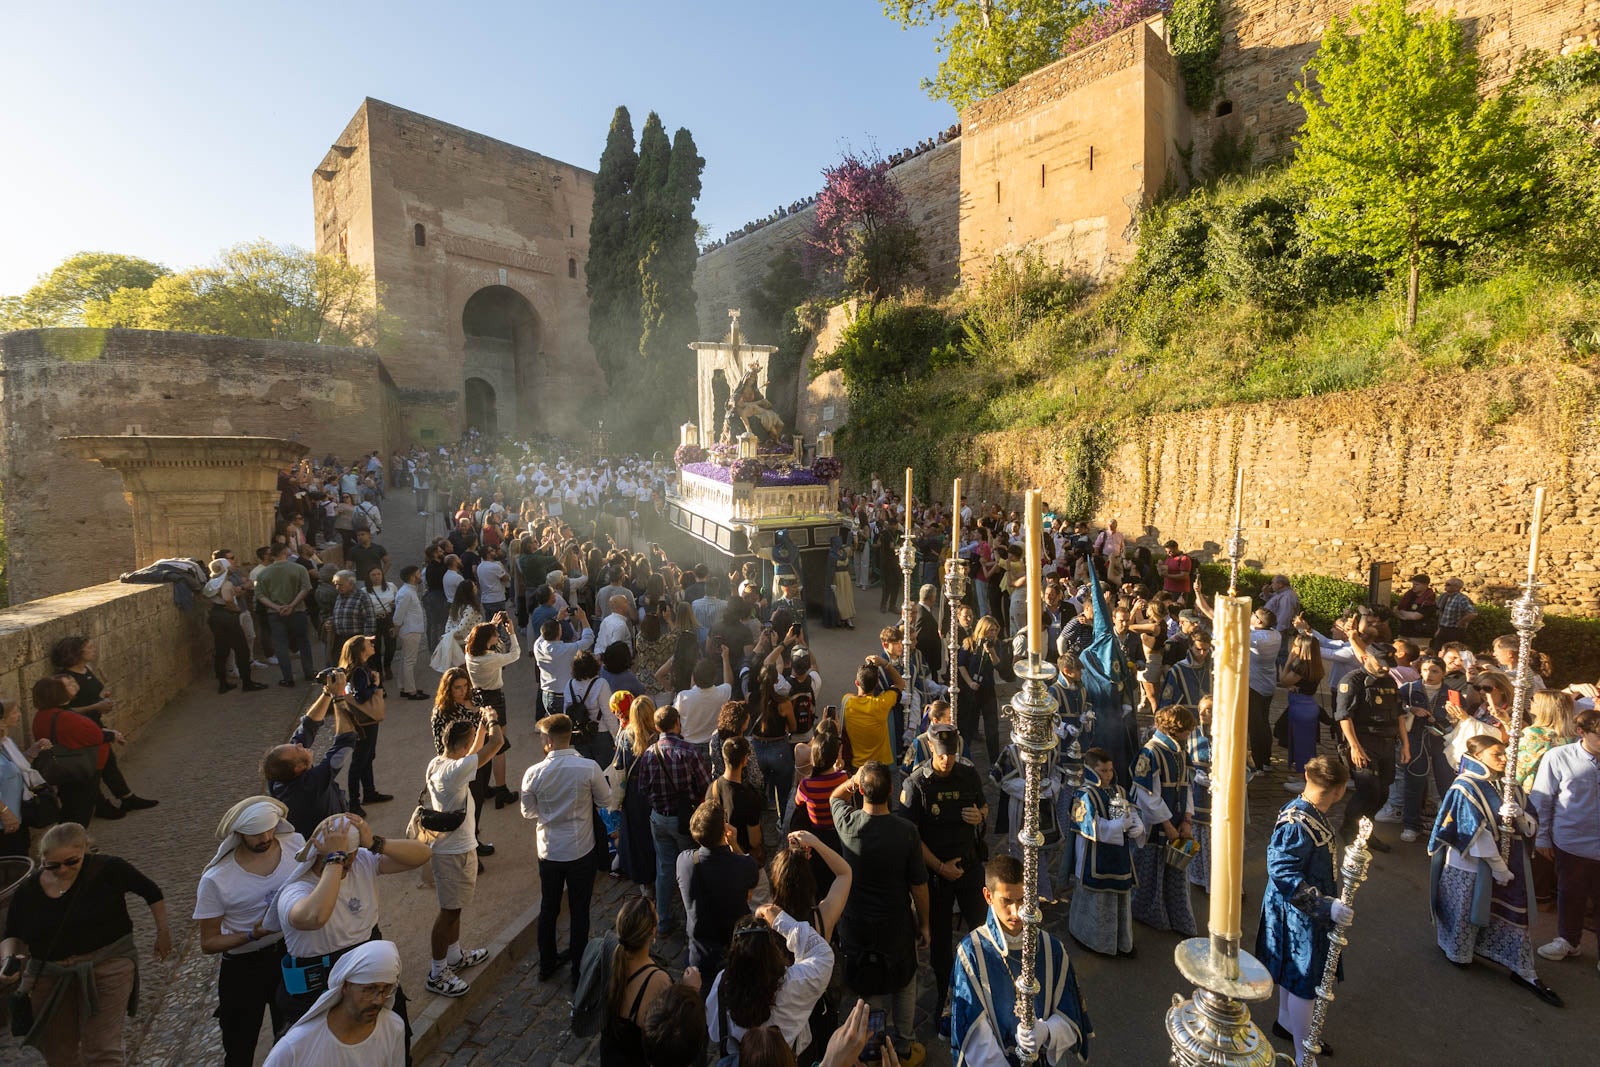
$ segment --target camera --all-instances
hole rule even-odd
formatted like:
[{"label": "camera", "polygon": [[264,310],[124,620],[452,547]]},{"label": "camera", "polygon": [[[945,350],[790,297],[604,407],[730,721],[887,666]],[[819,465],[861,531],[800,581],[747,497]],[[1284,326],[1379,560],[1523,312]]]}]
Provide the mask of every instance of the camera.
[{"label": "camera", "polygon": [[315,681],[324,685],[336,674],[342,673],[342,668],[332,666],[319,671],[315,676]]}]

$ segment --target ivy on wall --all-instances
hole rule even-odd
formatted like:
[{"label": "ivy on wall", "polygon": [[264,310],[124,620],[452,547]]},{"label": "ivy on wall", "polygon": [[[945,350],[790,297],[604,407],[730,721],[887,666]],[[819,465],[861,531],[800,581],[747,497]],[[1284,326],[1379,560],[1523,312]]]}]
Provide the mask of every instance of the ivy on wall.
[{"label": "ivy on wall", "polygon": [[1168,18],[1170,46],[1184,80],[1187,102],[1196,111],[1209,108],[1215,93],[1217,77],[1215,67],[1222,45],[1222,22],[1219,0],[1173,0]]}]

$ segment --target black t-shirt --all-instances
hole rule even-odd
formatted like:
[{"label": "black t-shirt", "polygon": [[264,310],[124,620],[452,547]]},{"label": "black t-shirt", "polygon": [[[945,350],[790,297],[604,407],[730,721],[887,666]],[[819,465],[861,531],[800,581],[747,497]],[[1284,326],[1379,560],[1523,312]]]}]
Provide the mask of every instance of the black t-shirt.
[{"label": "black t-shirt", "polygon": [[749,894],[759,882],[759,867],[752,857],[737,854],[725,846],[712,849],[702,847],[689,854],[687,874],[678,879],[687,914],[687,929],[690,942],[690,965],[701,966],[704,961],[719,963],[731,939],[733,928],[739,919],[749,913]]},{"label": "black t-shirt", "polygon": [[42,888],[39,871],[22,882],[9,906],[3,936],[21,938],[32,956],[49,962],[89,953],[105,947],[133,931],[124,896],[133,892],[150,904],[163,900],[163,893],[157,885],[121,857],[85,855],[84,866],[73,886],[61,898],[51,899]]},{"label": "black t-shirt", "polygon": [[374,542],[364,547],[359,544],[353,545],[350,551],[350,559],[351,569],[356,573],[358,580],[364,584],[371,570],[382,567],[384,558],[388,554],[384,546]]},{"label": "black t-shirt", "polygon": [[969,825],[962,818],[962,809],[968,806],[982,807],[985,803],[982,781],[976,768],[969,763],[958,761],[948,775],[938,776],[930,763],[919,766],[913,773],[910,784],[910,799],[905,816],[917,826],[922,841],[941,860],[960,859],[964,874],[957,884],[964,885],[981,884],[983,876],[979,855],[979,835],[983,827]]},{"label": "black t-shirt", "polygon": [[748,853],[750,849],[749,831],[750,827],[759,825],[764,808],[763,798],[755,788],[744,782],[736,782],[720,777],[713,781],[710,794],[721,802],[728,824],[735,826],[740,848]]},{"label": "black t-shirt", "polygon": [[[86,664],[79,669],[67,672],[78,682],[79,689],[76,695],[65,705],[69,709],[82,709],[99,702],[105,687],[103,683]],[[98,712],[89,716],[98,720]]]},{"label": "black t-shirt", "polygon": [[424,568],[424,582],[426,590],[443,593],[443,584],[444,576],[448,570],[448,566],[442,561],[434,561],[426,564]]},{"label": "black t-shirt", "polygon": [[853,871],[852,889],[841,919],[841,935],[848,944],[880,946],[891,949],[904,949],[906,940],[915,941],[915,919],[910,893],[913,886],[927,884],[928,872],[922,858],[920,837],[914,824],[895,814],[872,815],[854,808],[841,798],[831,801],[832,817],[841,842],[841,853]]}]

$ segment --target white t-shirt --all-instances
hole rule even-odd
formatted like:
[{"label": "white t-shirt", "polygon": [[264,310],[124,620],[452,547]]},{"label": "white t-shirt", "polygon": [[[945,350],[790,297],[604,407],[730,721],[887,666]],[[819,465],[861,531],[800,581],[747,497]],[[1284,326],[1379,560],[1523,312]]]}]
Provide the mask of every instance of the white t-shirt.
[{"label": "white t-shirt", "polygon": [[[255,875],[239,866],[236,853],[203,873],[199,882],[193,919],[221,918],[221,933],[230,935],[248,933],[266,917],[279,890],[298,864],[294,857],[305,841],[299,833],[290,833],[279,837],[280,852],[279,861],[274,871],[267,875]],[[240,955],[256,951],[279,940],[277,934],[228,950],[228,955]]]},{"label": "white t-shirt", "polygon": [[380,1014],[373,1032],[364,1041],[354,1044],[345,1044],[333,1034],[324,1015],[306,1026],[294,1028],[272,1048],[264,1067],[384,1067],[403,1063],[405,1058],[404,1024],[393,1010],[386,1010]]},{"label": "white t-shirt", "polygon": [[377,880],[381,857],[365,849],[359,849],[351,866],[341,882],[336,903],[327,923],[317,930],[300,930],[293,927],[287,916],[294,904],[311,893],[316,888],[316,879],[310,874],[284,885],[277,894],[274,922],[265,924],[283,931],[287,951],[298,958],[324,955],[367,941],[379,919],[379,904]]},{"label": "white t-shirt", "polygon": [[697,746],[704,746],[716,733],[717,720],[723,705],[731,699],[732,687],[725,683],[704,689],[695,687],[679,692],[674,702],[681,718],[681,736],[687,741]]},{"label": "white t-shirt", "polygon": [[477,569],[480,603],[500,602],[507,599],[509,579],[504,567],[496,560],[484,560],[478,564]]},{"label": "white t-shirt", "polygon": [[474,805],[469,794],[469,786],[479,769],[480,761],[476,754],[465,758],[453,759],[446,756],[436,756],[429,764],[426,774],[426,785],[429,806],[438,811],[445,812],[465,810],[466,817],[457,829],[435,840],[431,849],[438,854],[462,854],[473,850],[476,846]]}]

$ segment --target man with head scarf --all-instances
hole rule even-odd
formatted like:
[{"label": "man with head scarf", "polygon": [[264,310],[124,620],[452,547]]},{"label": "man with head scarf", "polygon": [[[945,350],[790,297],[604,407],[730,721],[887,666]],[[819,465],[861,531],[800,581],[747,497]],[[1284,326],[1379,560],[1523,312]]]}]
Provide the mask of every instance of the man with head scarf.
[{"label": "man with head scarf", "polygon": [[[363,818],[344,813],[327,818],[295,856],[299,862],[278,893],[264,926],[283,932],[286,952],[282,965],[283,983],[278,994],[285,1024],[294,1024],[328,988],[329,972],[344,955],[367,942],[380,939],[377,877],[411,870],[430,860],[431,850],[427,844],[407,838],[388,840],[373,833]],[[404,993],[399,992],[395,1011],[406,1021]]]},{"label": "man with head scarf", "polygon": [[407,1028],[393,1006],[399,991],[400,955],[393,942],[375,940],[364,943],[344,955],[329,975],[328,989],[272,1049],[265,1067],[388,1067],[406,1062]]},{"label": "man with head scarf", "polygon": [[281,1026],[282,1014],[276,998],[284,949],[282,935],[261,926],[276,895],[298,865],[294,855],[305,843],[286,818],[287,806],[268,796],[252,796],[238,802],[224,815],[216,831],[221,845],[200,878],[193,918],[199,922],[201,950],[208,954],[221,953],[217,1018],[221,1027],[225,1067],[251,1067],[264,1008],[269,1011],[275,1033]]}]

